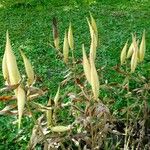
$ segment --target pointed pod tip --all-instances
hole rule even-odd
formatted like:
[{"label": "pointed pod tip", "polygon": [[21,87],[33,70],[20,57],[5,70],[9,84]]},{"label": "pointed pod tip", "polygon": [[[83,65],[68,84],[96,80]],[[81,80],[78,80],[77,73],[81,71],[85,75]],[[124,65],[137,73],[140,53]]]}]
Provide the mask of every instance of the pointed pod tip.
[{"label": "pointed pod tip", "polygon": [[70,21],[69,25],[71,28],[72,24],[71,21]]},{"label": "pointed pod tip", "polygon": [[89,11],[90,15],[90,18],[93,19],[92,13],[90,12]]},{"label": "pointed pod tip", "polygon": [[84,44],[82,44],[82,51],[84,51],[85,47],[84,48]]},{"label": "pointed pod tip", "polygon": [[19,51],[22,57],[23,55],[24,57],[24,53],[23,50],[19,49]]},{"label": "pointed pod tip", "polygon": [[143,33],[143,38],[145,38],[146,30],[144,28]]},{"label": "pointed pod tip", "polygon": [[90,18],[92,15],[91,10],[90,12],[89,10]]},{"label": "pointed pod tip", "polygon": [[6,31],[6,35],[10,34],[9,33],[8,28]]},{"label": "pointed pod tip", "polygon": [[7,28],[6,33],[6,40],[10,39],[9,38],[9,32]]}]

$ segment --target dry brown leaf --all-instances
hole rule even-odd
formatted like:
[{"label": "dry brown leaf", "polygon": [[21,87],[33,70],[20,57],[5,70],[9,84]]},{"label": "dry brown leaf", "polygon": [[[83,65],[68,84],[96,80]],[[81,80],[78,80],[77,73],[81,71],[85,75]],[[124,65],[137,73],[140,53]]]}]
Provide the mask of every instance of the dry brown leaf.
[{"label": "dry brown leaf", "polygon": [[0,96],[0,101],[8,101],[16,99],[16,96]]},{"label": "dry brown leaf", "polygon": [[52,24],[53,23],[52,25],[53,33],[54,45],[57,50],[59,50],[59,40],[58,27],[58,23],[55,17],[54,16],[53,20]]},{"label": "dry brown leaf", "polygon": [[14,105],[16,104],[12,105],[9,105],[4,108],[1,110],[0,111],[0,115],[11,114],[12,115],[17,114],[17,111],[11,111],[18,106]]},{"label": "dry brown leaf", "polygon": [[[0,88],[0,92],[4,92],[11,91],[17,89],[20,84],[19,82],[18,84],[14,85],[5,85],[7,86],[1,89]],[[20,82],[21,82],[21,81],[20,80]]]}]

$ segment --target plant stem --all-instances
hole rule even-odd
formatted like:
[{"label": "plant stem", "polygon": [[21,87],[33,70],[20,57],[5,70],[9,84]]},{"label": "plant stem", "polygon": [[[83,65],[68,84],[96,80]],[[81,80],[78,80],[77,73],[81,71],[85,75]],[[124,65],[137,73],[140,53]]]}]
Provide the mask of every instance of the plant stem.
[{"label": "plant stem", "polygon": [[45,140],[48,145],[49,143],[46,138],[46,137],[43,132],[39,123],[37,122],[35,117],[31,110],[28,100],[26,102],[27,109],[28,107],[29,112],[31,112],[32,116],[32,117],[34,124],[37,124],[38,126],[38,128],[42,135],[44,140]]}]

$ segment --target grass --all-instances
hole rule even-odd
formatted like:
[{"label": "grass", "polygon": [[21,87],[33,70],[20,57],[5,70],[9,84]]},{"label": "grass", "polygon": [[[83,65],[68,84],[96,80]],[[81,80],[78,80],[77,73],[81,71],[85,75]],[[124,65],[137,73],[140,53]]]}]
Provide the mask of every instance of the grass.
[{"label": "grass", "polygon": [[[49,88],[50,95],[54,95],[59,83],[63,79],[65,68],[64,64],[57,58],[55,51],[49,44],[53,44],[52,33],[52,19],[55,15],[59,20],[60,37],[63,39],[65,29],[67,29],[71,20],[74,32],[76,47],[75,55],[79,58],[81,57],[81,45],[83,42],[88,50],[89,44],[89,39],[88,26],[86,22],[86,17],[89,16],[89,11],[91,12],[96,20],[100,34],[100,47],[98,48],[97,67],[100,67],[106,65],[108,70],[119,62],[120,52],[127,38],[131,41],[131,32],[136,32],[140,38],[144,28],[146,31],[147,48],[145,61],[143,67],[150,68],[150,27],[149,29],[150,22],[149,18],[150,10],[150,2],[144,2],[134,2],[114,3],[111,5],[103,2],[84,7],[68,6],[63,6],[57,7],[37,5],[33,7],[28,7],[22,8],[22,6],[17,6],[2,8],[0,8],[0,62],[1,62],[5,46],[5,33],[8,28],[12,43],[13,49],[17,55],[20,67],[22,67],[20,56],[18,54],[18,49],[23,48],[25,52],[32,62],[36,73],[42,80],[42,82],[36,83],[40,86]],[[1,128],[0,137],[0,149],[24,149],[31,134],[32,121],[28,117],[24,117],[22,130],[18,133],[17,126],[11,123],[17,119],[15,117],[5,116],[0,116],[0,130]],[[119,77],[113,71],[109,74],[106,73],[105,79],[113,81],[120,82],[123,77]],[[118,109],[124,105],[121,99],[117,99],[113,106],[113,109]],[[3,86],[2,72],[0,70],[0,87]],[[39,100],[46,104],[48,95],[47,96]],[[0,102],[0,108],[3,108],[5,104]],[[144,76],[145,72],[142,73]]]}]

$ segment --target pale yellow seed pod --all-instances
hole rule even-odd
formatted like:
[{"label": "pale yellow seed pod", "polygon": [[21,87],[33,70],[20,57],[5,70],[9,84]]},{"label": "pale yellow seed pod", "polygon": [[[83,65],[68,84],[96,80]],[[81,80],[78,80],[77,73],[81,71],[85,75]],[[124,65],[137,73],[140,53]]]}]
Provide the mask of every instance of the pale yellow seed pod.
[{"label": "pale yellow seed pod", "polygon": [[29,60],[23,52],[21,49],[20,52],[24,62],[26,73],[28,78],[27,82],[29,86],[33,84],[35,77],[34,73],[33,68]]},{"label": "pale yellow seed pod", "polygon": [[69,45],[72,50],[74,49],[74,43],[73,34],[71,22],[70,23],[68,33],[68,41]]},{"label": "pale yellow seed pod", "polygon": [[58,37],[54,39],[54,44],[55,48],[59,50],[59,37]]},{"label": "pale yellow seed pod", "polygon": [[91,69],[90,64],[85,51],[84,44],[82,45],[83,59],[83,66],[84,72],[88,82],[91,84]]},{"label": "pale yellow seed pod", "polygon": [[94,56],[91,55],[90,58],[91,72],[91,85],[94,97],[95,100],[98,100],[99,92],[100,87],[99,80],[97,72],[94,61]]},{"label": "pale yellow seed pod", "polygon": [[133,47],[134,49],[133,44],[132,42],[127,53],[127,59],[131,57],[133,53]]},{"label": "pale yellow seed pod", "polygon": [[6,52],[5,54],[7,67],[9,76],[10,84],[15,85],[13,84],[18,84],[21,79],[21,78],[17,65],[16,58],[12,50],[9,37],[8,31],[7,30],[6,37],[6,48],[5,52]]},{"label": "pale yellow seed pod", "polygon": [[136,42],[138,51],[137,54],[138,59],[137,57],[138,61],[137,59],[138,63],[140,62],[139,57],[140,57],[139,54],[139,38]]},{"label": "pale yellow seed pod", "polygon": [[71,127],[69,126],[53,126],[55,127],[51,127],[51,131],[54,132],[59,132],[57,133],[61,132],[65,132],[71,130]]},{"label": "pale yellow seed pod", "polygon": [[94,32],[92,32],[93,35],[92,36],[90,48],[90,55],[93,55],[94,61],[96,57],[96,46],[97,48],[96,40],[96,36]]},{"label": "pale yellow seed pod", "polygon": [[97,28],[96,22],[91,13],[90,12],[91,24],[93,28],[95,33],[97,34],[98,33]]},{"label": "pale yellow seed pod", "polygon": [[[127,53],[127,59],[131,57],[133,53],[134,49],[133,51],[134,47],[133,42],[132,42]],[[139,42],[139,41],[138,39],[137,42],[137,46]],[[133,38],[134,38],[134,37],[133,36]]]},{"label": "pale yellow seed pod", "polygon": [[128,59],[132,56],[134,49],[134,41],[136,41],[136,34],[132,34],[134,33],[130,34],[132,35],[132,42],[128,50],[127,55],[127,59]]},{"label": "pale yellow seed pod", "polygon": [[121,52],[120,58],[121,64],[122,65],[123,65],[126,59],[126,57],[127,53],[126,55],[127,51],[128,41],[127,41],[124,46]]},{"label": "pale yellow seed pod", "polygon": [[132,56],[131,61],[131,73],[134,73],[137,65],[138,59],[138,48],[137,43],[135,38],[133,41],[133,45],[134,47]]},{"label": "pale yellow seed pod", "polygon": [[144,59],[146,46],[145,37],[145,31],[144,29],[142,39],[140,44],[139,53],[139,60],[141,63]]},{"label": "pale yellow seed pod", "polygon": [[58,105],[58,101],[60,97],[60,86],[59,86],[56,94],[54,98],[55,107],[56,106]]},{"label": "pale yellow seed pod", "polygon": [[7,52],[5,52],[3,57],[2,64],[2,71],[4,79],[8,85],[9,83],[9,77],[7,65],[6,61],[7,63],[6,58],[6,54],[5,53]]},{"label": "pale yellow seed pod", "polygon": [[[97,27],[96,22],[91,13],[90,12],[91,24],[91,25],[93,29],[96,36],[96,42],[97,40],[96,44],[98,43],[98,31]],[[97,46],[98,45],[96,45],[96,46]]]},{"label": "pale yellow seed pod", "polygon": [[94,56],[94,61],[96,57],[96,53],[97,41],[96,35],[92,26],[91,23],[90,24],[88,17],[87,20],[89,26],[91,39],[90,51],[90,55],[93,54]]},{"label": "pale yellow seed pod", "polygon": [[18,128],[20,128],[22,116],[23,114],[25,104],[26,96],[25,90],[23,89],[21,85],[17,88],[17,97],[18,111]]},{"label": "pale yellow seed pod", "polygon": [[69,62],[68,61],[69,50],[69,46],[67,36],[67,32],[65,32],[65,34],[63,46],[63,58],[65,63]]},{"label": "pale yellow seed pod", "polygon": [[86,18],[87,20],[90,32],[91,40],[93,38],[93,34],[94,30],[88,18]]},{"label": "pale yellow seed pod", "polygon": [[[53,122],[52,124],[52,118],[53,114],[52,113],[52,109],[48,110],[46,112],[47,121],[47,125],[48,127],[52,126]],[[47,105],[50,107],[51,106],[51,102],[52,100],[50,98]]]}]

